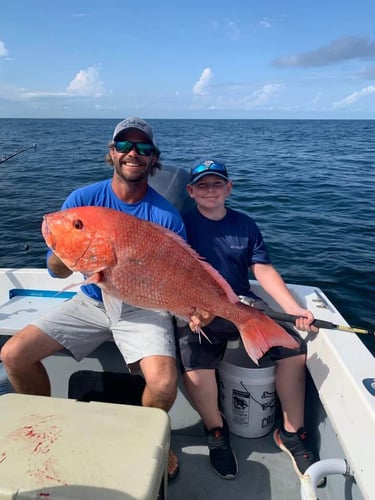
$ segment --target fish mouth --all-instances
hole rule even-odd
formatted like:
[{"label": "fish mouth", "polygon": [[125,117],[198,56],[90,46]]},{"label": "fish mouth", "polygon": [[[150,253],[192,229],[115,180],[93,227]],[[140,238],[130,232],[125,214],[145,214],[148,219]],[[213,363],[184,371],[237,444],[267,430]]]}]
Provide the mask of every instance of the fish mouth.
[{"label": "fish mouth", "polygon": [[[42,226],[42,234],[44,238],[47,245],[68,268],[74,271],[77,265],[81,258],[85,256],[86,252],[88,251],[88,247],[83,251],[82,255],[77,256],[76,260],[73,263],[65,258],[61,257],[57,247],[58,247],[57,239],[56,238],[48,223],[48,214],[43,217]],[[53,223],[52,226],[53,228]]]},{"label": "fish mouth", "polygon": [[45,240],[48,247],[54,250],[55,248],[55,240],[52,233],[49,228],[47,217],[48,216],[44,216],[43,218],[42,225],[42,234]]}]

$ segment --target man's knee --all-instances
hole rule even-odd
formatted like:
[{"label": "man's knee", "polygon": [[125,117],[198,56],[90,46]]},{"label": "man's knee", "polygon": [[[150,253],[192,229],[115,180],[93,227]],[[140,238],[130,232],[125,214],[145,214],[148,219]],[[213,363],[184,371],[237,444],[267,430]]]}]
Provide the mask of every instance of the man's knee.
[{"label": "man's knee", "polygon": [[169,399],[176,396],[177,390],[177,373],[168,372],[170,373],[165,373],[161,375],[149,378],[146,382],[147,386],[155,393],[160,395],[164,399]]},{"label": "man's knee", "polygon": [[2,347],[0,356],[5,366],[8,370],[21,370],[23,371],[35,363],[40,361],[49,355],[62,349],[62,348],[55,340],[51,339],[42,331],[32,325],[29,325],[21,330],[7,341]]},{"label": "man's knee", "polygon": [[168,401],[174,401],[177,394],[177,367],[174,359],[170,357],[170,361],[164,362],[159,365],[157,363],[152,370],[144,370],[145,381],[147,389],[159,400]]},{"label": "man's knee", "polygon": [[[1,349],[0,357],[4,365],[7,369],[15,368],[19,365],[21,361],[20,348],[21,347],[16,337],[13,337],[5,343]],[[28,359],[23,360],[27,364]]]}]

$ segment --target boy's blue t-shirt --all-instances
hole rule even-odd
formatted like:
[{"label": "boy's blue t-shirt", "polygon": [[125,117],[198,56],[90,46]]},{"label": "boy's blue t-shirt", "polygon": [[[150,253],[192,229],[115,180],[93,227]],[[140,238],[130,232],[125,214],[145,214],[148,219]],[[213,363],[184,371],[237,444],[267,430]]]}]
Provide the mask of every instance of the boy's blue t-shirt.
[{"label": "boy's blue t-shirt", "polygon": [[249,267],[255,263],[272,264],[260,231],[254,220],[246,214],[227,208],[227,212],[224,218],[218,221],[206,218],[195,208],[183,215],[189,244],[217,270],[232,287],[237,295],[251,295],[248,274]]},{"label": "boy's blue t-shirt", "polygon": [[[116,196],[112,189],[112,179],[109,179],[79,188],[71,193],[64,202],[61,209],[73,208],[83,206],[98,206],[115,209],[137,217],[141,219],[156,223],[169,229],[186,239],[186,234],[184,225],[181,217],[177,209],[172,205],[149,185],[145,196],[140,202],[129,204],[122,201]],[[101,289],[95,285],[82,285],[81,288],[84,293],[95,300],[102,300]],[[47,254],[47,262],[51,251],[50,249]]]}]

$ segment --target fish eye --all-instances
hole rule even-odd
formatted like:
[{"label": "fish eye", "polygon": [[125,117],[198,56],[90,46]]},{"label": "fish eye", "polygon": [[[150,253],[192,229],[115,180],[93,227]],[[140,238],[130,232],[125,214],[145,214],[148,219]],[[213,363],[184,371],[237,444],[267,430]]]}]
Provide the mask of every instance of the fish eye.
[{"label": "fish eye", "polygon": [[77,219],[73,221],[73,227],[78,230],[82,229],[83,228],[83,224],[82,220],[78,219]]}]

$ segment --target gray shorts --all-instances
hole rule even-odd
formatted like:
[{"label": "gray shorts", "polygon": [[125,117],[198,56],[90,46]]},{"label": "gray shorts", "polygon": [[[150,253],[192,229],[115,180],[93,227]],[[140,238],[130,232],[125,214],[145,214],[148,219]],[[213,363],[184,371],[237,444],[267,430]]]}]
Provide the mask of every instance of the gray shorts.
[{"label": "gray shorts", "polygon": [[168,313],[138,308],[124,303],[119,320],[113,325],[106,312],[102,302],[94,300],[79,292],[75,296],[47,314],[32,323],[72,353],[74,358],[79,361],[89,354],[97,347],[104,342],[114,340],[127,364],[134,363],[148,356],[161,355],[175,358],[175,347],[174,328],[171,315]]}]

